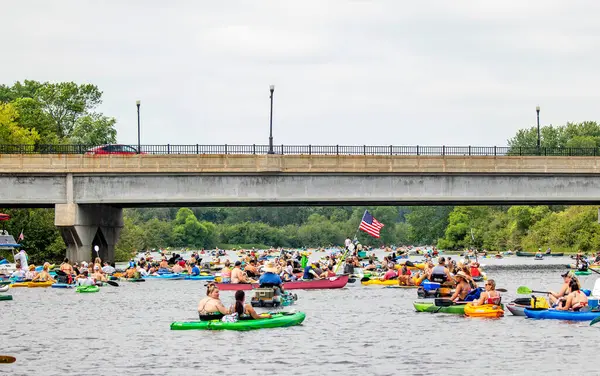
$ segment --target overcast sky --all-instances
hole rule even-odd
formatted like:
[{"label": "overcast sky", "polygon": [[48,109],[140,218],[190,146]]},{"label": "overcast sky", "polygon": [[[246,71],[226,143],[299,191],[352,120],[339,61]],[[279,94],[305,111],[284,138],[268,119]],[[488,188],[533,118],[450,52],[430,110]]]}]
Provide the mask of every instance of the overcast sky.
[{"label": "overcast sky", "polygon": [[19,0],[3,4],[0,28],[3,36],[0,82],[10,84],[18,80],[67,81],[96,84],[104,92],[101,112],[117,118],[118,142],[137,143],[135,100],[142,100],[142,144],[268,144],[269,108],[269,85],[274,83],[274,139],[276,144],[417,145],[503,145],[518,129],[535,125],[535,106],[540,104],[542,125],[597,119],[600,55],[600,2],[539,0],[469,1],[327,1],[323,0],[173,1]]}]

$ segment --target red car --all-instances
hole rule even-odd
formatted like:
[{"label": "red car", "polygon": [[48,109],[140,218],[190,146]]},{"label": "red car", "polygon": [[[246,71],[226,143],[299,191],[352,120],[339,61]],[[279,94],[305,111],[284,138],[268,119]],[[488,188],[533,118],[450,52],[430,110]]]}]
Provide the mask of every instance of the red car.
[{"label": "red car", "polygon": [[[103,145],[95,147],[87,151],[86,154],[116,154],[125,155],[138,154],[137,149],[128,145],[120,144],[109,144],[107,145]],[[141,152],[140,154],[146,154]]]}]

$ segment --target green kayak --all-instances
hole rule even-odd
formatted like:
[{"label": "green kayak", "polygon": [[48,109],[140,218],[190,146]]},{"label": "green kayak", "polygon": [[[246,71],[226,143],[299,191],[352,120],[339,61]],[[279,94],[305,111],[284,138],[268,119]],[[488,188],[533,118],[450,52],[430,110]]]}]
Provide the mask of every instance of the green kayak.
[{"label": "green kayak", "polygon": [[97,286],[93,285],[91,286],[79,286],[76,288],[76,292],[81,293],[92,293],[97,292],[101,289]]},{"label": "green kayak", "polygon": [[464,315],[464,308],[466,304],[453,305],[449,306],[441,307],[435,305],[434,302],[420,301],[416,301],[412,303],[417,312],[431,312],[436,313],[438,312],[443,313]]},{"label": "green kayak", "polygon": [[0,295],[0,301],[3,300],[11,300],[13,299],[12,295]]},{"label": "green kayak", "polygon": [[590,275],[592,272],[589,270],[581,271],[577,270],[579,271],[575,271],[574,274],[579,276],[580,275]]},{"label": "green kayak", "polygon": [[170,325],[171,330],[228,330],[243,331],[266,328],[286,327],[298,325],[302,323],[306,316],[304,312],[291,313],[285,312],[273,314],[272,318],[246,320],[242,320],[232,323],[223,322],[219,320],[205,321],[174,322]]}]

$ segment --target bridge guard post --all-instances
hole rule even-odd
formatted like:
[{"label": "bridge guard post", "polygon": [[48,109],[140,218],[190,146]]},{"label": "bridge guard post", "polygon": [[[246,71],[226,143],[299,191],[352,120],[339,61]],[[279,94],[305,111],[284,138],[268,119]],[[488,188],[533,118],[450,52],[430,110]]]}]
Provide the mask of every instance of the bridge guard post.
[{"label": "bridge guard post", "polygon": [[98,244],[100,258],[104,261],[114,261],[114,250],[123,226],[122,208],[113,207],[108,205],[88,205],[69,203],[71,204],[55,204],[55,224],[58,228],[67,247],[67,256],[72,262],[91,261],[96,257],[93,247]]}]

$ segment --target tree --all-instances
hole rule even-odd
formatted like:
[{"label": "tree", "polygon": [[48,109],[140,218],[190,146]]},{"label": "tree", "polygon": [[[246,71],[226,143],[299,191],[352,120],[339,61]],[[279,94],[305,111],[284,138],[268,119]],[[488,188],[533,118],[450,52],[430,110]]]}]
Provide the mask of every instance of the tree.
[{"label": "tree", "polygon": [[36,130],[34,129],[29,130],[21,127],[15,122],[18,117],[18,113],[13,105],[6,103],[0,103],[0,144],[17,145],[33,145],[38,141],[40,137]]},{"label": "tree", "polygon": [[62,82],[60,83],[45,83],[37,89],[34,97],[40,104],[42,109],[52,118],[57,136],[61,139],[69,137],[74,128],[76,123],[79,118],[89,113],[102,102],[101,100],[102,92],[95,85],[87,84],[78,85],[73,82]]},{"label": "tree", "polygon": [[116,120],[93,112],[92,114],[83,116],[77,119],[70,138],[70,142],[74,144],[91,145],[98,145],[116,143],[116,137],[117,133],[115,128]]}]

